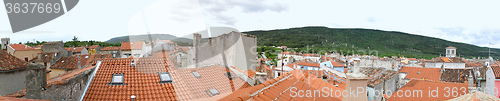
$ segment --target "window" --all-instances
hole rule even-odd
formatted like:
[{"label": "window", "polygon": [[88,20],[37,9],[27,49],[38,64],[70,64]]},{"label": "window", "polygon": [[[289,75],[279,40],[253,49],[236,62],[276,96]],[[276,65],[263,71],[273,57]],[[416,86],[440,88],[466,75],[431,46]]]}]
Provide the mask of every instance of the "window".
[{"label": "window", "polygon": [[198,72],[194,71],[192,72],[191,72],[194,77],[196,78],[200,78],[201,76]]},{"label": "window", "polygon": [[218,90],[214,89],[210,89],[205,91],[210,97],[217,95],[219,95],[220,94]]},{"label": "window", "polygon": [[112,82],[107,85],[126,85],[124,82],[124,74],[122,73],[120,74],[114,74],[111,76],[113,76],[111,81]]},{"label": "window", "polygon": [[160,81],[159,83],[161,84],[164,83],[172,83],[173,80],[172,79],[169,73],[167,72],[162,72],[164,73],[159,73]]}]

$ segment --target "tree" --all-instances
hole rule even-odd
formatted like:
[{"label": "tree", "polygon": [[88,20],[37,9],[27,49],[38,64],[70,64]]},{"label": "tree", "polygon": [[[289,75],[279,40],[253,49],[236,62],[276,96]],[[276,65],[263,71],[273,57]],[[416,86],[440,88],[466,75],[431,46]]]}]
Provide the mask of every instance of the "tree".
[{"label": "tree", "polygon": [[74,36],[72,40],[73,41],[79,41],[78,38],[79,37]]},{"label": "tree", "polygon": [[79,38],[75,36],[72,38],[72,42],[71,42],[74,47],[78,47],[79,43],[80,43],[78,39]]}]

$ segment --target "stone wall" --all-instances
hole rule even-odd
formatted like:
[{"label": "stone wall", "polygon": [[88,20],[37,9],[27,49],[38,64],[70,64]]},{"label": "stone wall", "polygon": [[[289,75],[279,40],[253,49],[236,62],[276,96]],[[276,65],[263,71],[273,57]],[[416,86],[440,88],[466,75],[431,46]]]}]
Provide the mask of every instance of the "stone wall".
[{"label": "stone wall", "polygon": [[[26,94],[25,98],[32,99],[39,99],[59,101],[75,101],[80,99],[84,92],[90,77],[92,73],[93,69],[89,69],[82,71],[73,71],[79,73],[75,74],[66,74],[72,77],[63,77],[65,78],[59,77],[52,79],[50,79],[55,81],[49,81],[48,85],[45,72],[45,66],[38,64],[30,64],[27,69],[28,72],[26,76]],[[92,67],[87,67],[90,68]]]},{"label": "stone wall", "polygon": [[0,96],[6,95],[11,93],[16,92],[20,90],[25,89],[26,85],[25,87],[26,70],[18,70],[20,71],[15,71],[3,73],[0,73]]},{"label": "stone wall", "polygon": [[[257,40],[256,36],[250,35],[245,34],[237,32],[229,32],[231,33],[221,35],[217,37],[211,39],[204,43],[200,43],[201,36],[196,34],[194,36],[194,49],[188,53],[192,56],[188,56],[188,60],[193,62],[187,62],[196,67],[202,67],[220,64],[221,65],[234,66],[242,70],[247,70],[249,69],[254,70],[258,65],[256,58],[256,48],[257,48],[256,44]],[[226,60],[226,63],[223,61]]]},{"label": "stone wall", "polygon": [[360,67],[369,68],[384,68],[393,70],[399,66],[400,64],[400,62],[399,61],[391,60],[381,60],[365,59],[361,59],[358,66]]},{"label": "stone wall", "polygon": [[88,70],[83,72],[77,75],[70,79],[64,84],[53,85],[49,87],[46,87],[46,91],[45,89],[42,93],[43,96],[42,99],[44,99],[56,101],[73,101],[80,100],[81,96],[82,96],[84,91],[86,87],[93,70],[94,69],[90,69]]}]

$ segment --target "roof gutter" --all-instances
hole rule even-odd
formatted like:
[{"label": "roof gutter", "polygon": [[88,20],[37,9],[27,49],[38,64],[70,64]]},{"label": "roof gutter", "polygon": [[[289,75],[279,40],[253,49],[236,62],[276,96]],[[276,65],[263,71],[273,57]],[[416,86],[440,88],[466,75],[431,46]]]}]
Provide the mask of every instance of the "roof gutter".
[{"label": "roof gutter", "polygon": [[85,89],[84,90],[84,91],[79,101],[82,101],[86,93],[87,92],[90,85],[96,73],[99,68],[102,61],[103,60],[98,60],[100,61],[97,61],[95,69],[92,74],[91,77],[88,82]]}]

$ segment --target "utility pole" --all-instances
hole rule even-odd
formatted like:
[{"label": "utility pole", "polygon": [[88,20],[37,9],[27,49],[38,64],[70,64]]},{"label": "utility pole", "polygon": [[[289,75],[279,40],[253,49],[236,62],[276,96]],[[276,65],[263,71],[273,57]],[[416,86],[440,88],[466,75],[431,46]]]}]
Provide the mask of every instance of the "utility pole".
[{"label": "utility pole", "polygon": [[281,56],[282,64],[281,72],[280,77],[282,75],[284,71],[283,72],[284,64],[284,57],[283,59],[284,55],[284,33],[282,36],[282,42],[283,44],[281,48],[282,48],[282,58]]}]

